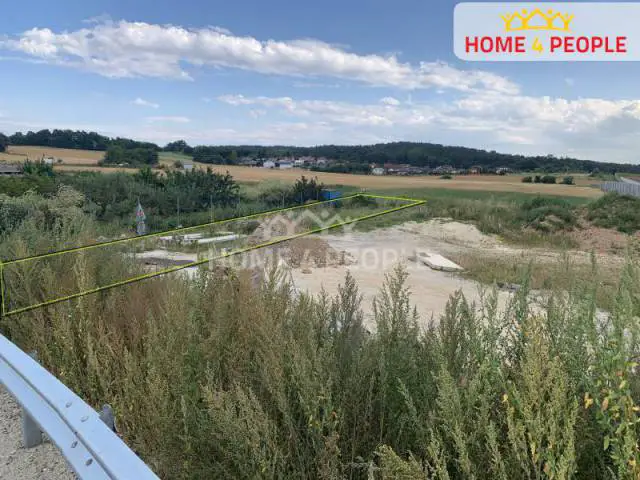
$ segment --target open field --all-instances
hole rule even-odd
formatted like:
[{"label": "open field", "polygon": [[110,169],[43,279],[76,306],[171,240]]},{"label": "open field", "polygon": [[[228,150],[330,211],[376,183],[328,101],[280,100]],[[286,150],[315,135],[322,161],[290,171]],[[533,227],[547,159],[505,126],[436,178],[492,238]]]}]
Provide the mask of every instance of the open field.
[{"label": "open field", "polygon": [[438,177],[428,176],[405,177],[391,176],[356,175],[306,171],[301,169],[274,170],[250,167],[212,165],[198,164],[205,168],[209,165],[214,171],[223,172],[228,171],[237,181],[246,182],[258,182],[266,180],[279,180],[292,182],[304,175],[311,177],[316,177],[322,182],[329,185],[341,185],[372,189],[411,188],[440,188],[445,189],[528,193],[563,196],[594,198],[600,197],[603,193],[597,189],[583,185],[590,183],[586,177],[580,180],[582,185],[568,186],[562,185],[522,184],[520,175],[507,176],[479,175],[457,176],[450,180],[443,180]]},{"label": "open field", "polygon": [[[358,175],[306,171],[302,169],[276,170],[240,166],[214,165],[196,163],[197,168],[205,168],[209,167],[218,172],[228,171],[238,182],[260,182],[266,180],[294,181],[303,175],[316,177],[326,185],[341,185],[375,190],[396,188],[400,189],[413,188],[447,189],[469,191],[515,192],[573,197],[596,198],[603,194],[592,186],[599,182],[583,174],[573,174],[575,186],[535,184],[525,184],[521,182],[522,174],[502,176],[490,175],[461,175],[449,180],[445,180],[438,177],[426,176],[409,177]],[[97,167],[97,163],[103,156],[105,152],[26,146],[11,146],[6,153],[0,153],[0,161],[21,162],[27,158],[34,159],[40,158],[44,155],[63,159],[63,165],[56,165],[56,170],[67,171],[96,171],[107,172],[124,171],[133,173],[137,169],[107,168]],[[160,164],[171,165],[177,160],[187,160],[191,157],[170,152],[160,152]],[[559,180],[563,175],[558,175]]]},{"label": "open field", "polygon": [[[269,180],[293,182],[303,176],[316,177],[326,185],[339,185],[378,190],[385,189],[417,189],[421,188],[475,191],[509,192],[574,197],[597,198],[603,195],[601,191],[588,185],[597,183],[585,176],[575,177],[577,185],[571,186],[562,185],[522,184],[520,175],[503,176],[489,175],[475,175],[457,176],[450,180],[446,180],[431,176],[419,176],[411,177],[360,175],[314,172],[301,169],[280,170],[238,166],[198,164],[199,168],[210,168],[214,171],[222,173],[229,172],[237,181],[254,183]],[[55,169],[63,171],[99,171],[106,172],[123,171],[135,173],[137,169],[125,168],[105,168],[77,165],[58,165]]]},{"label": "open field", "polygon": [[82,150],[32,146],[9,146],[8,151],[0,155],[0,160],[8,161],[23,162],[27,157],[31,160],[37,160],[43,157],[52,157],[56,159],[62,159],[64,163],[82,165],[96,165],[104,156],[104,152],[100,151]]}]

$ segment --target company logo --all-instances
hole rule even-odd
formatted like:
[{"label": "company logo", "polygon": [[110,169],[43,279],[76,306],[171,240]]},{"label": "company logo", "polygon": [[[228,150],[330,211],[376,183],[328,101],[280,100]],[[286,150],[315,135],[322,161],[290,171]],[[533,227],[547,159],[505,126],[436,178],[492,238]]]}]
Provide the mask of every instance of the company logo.
[{"label": "company logo", "polygon": [[[545,13],[538,8],[529,13],[525,8],[520,12],[500,16],[505,24],[505,28],[506,32],[515,31],[542,30],[567,31],[566,32],[570,31],[569,26],[574,16],[567,14],[563,15],[559,13],[555,12],[551,9]],[[561,24],[559,26],[555,20],[560,20]],[[542,24],[536,24],[536,21],[542,21]]]},{"label": "company logo", "polygon": [[640,18],[640,4],[620,4],[576,3],[535,4],[523,3],[462,3],[457,5],[455,11],[454,46],[457,56],[466,60],[513,61],[568,60],[640,60],[640,35],[630,18]]}]

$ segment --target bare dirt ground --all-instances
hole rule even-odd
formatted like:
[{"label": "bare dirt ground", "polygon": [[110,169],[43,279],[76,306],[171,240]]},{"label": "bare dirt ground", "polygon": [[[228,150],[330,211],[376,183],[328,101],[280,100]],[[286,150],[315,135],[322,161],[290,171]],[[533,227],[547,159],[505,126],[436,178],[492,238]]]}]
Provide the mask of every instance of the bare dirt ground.
[{"label": "bare dirt ground", "polygon": [[[591,260],[591,253],[584,251],[563,252],[544,249],[515,247],[504,244],[499,238],[481,233],[475,226],[443,219],[435,219],[424,223],[408,222],[401,225],[369,232],[352,232],[347,234],[319,235],[284,244],[276,250],[263,249],[262,255],[278,253],[282,262],[290,268],[291,278],[297,290],[317,294],[323,291],[335,296],[348,271],[353,276],[363,297],[362,305],[369,327],[372,327],[372,300],[379,292],[386,274],[390,274],[398,264],[403,264],[409,273],[408,284],[412,294],[411,301],[416,307],[423,326],[432,318],[437,320],[443,313],[451,295],[460,289],[469,302],[478,301],[481,294],[487,287],[460,275],[433,270],[410,259],[417,248],[457,259],[469,255],[482,258],[510,258],[519,263],[526,264],[532,260],[538,262],[558,262],[566,254],[572,261],[587,265]],[[606,253],[596,254],[598,262],[623,262],[623,257]],[[499,291],[499,306],[504,309],[513,294],[508,291]]]},{"label": "bare dirt ground", "polygon": [[54,445],[47,441],[40,445],[30,449],[23,449],[22,442],[20,408],[11,395],[0,386],[0,479],[15,480],[61,480],[77,478],[70,470],[63,457]]}]

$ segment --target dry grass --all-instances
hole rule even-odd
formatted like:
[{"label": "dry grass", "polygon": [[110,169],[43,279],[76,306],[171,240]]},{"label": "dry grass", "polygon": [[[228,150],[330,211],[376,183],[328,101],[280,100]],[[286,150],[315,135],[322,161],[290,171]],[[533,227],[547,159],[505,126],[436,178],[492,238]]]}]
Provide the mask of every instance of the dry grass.
[{"label": "dry grass", "polygon": [[[505,176],[485,175],[479,175],[457,176],[450,180],[443,180],[438,177],[426,176],[406,177],[388,176],[359,175],[316,172],[311,172],[300,169],[280,170],[249,167],[197,164],[200,168],[212,167],[214,171],[224,172],[228,171],[237,181],[246,182],[259,182],[267,180],[295,181],[302,175],[317,177],[321,182],[330,185],[348,185],[363,188],[378,189],[401,188],[433,188],[481,191],[535,193],[550,195],[595,198],[599,197],[603,194],[598,190],[590,187],[577,185],[573,186],[534,184],[522,184],[520,175]],[[585,186],[586,177],[575,179]]]},{"label": "dry grass", "polygon": [[[417,188],[426,188],[473,191],[511,192],[571,197],[596,198],[601,196],[602,192],[594,188],[577,185],[573,186],[534,184],[526,184],[522,183],[519,176],[471,175],[465,176],[457,176],[450,180],[442,180],[438,177],[426,176],[408,177],[341,174],[321,172],[314,172],[301,169],[280,170],[238,166],[220,165],[215,165],[196,163],[196,167],[204,169],[208,167],[219,173],[229,172],[236,181],[257,183],[269,180],[276,181],[293,182],[299,179],[301,175],[316,177],[325,184],[332,185],[352,186],[366,189]],[[76,171],[117,171],[111,168],[103,169],[87,166],[79,166],[67,167],[56,167],[61,170]],[[135,169],[124,169],[128,172],[135,172]],[[587,179],[579,180],[583,186]]]},{"label": "dry grass", "polygon": [[[597,198],[603,195],[600,191],[589,186],[595,182],[585,175],[574,175],[575,186],[535,184],[522,184],[520,175],[497,176],[493,175],[459,175],[450,180],[443,180],[438,177],[427,176],[409,177],[358,175],[305,171],[301,169],[281,170],[234,166],[214,165],[195,163],[200,168],[211,167],[214,171],[223,172],[228,171],[239,182],[261,182],[266,180],[295,181],[302,175],[314,176],[327,185],[342,185],[373,189],[406,188],[432,188],[476,191],[514,192],[574,197]],[[24,146],[12,146],[6,154],[0,154],[0,160],[12,162],[23,162],[27,156],[32,160],[40,158],[44,155],[62,159],[66,165],[59,165],[55,168],[64,171],[94,171],[111,172],[120,171],[135,172],[135,169],[126,169],[100,168],[95,166],[105,153],[93,151]]]},{"label": "dry grass", "polygon": [[136,168],[114,167],[106,167],[75,165],[54,165],[54,169],[57,171],[66,172],[72,172],[85,171],[94,172],[111,173],[120,172],[131,173],[135,173],[139,170]]},{"label": "dry grass", "polygon": [[27,157],[31,160],[37,160],[43,157],[52,157],[56,159],[62,159],[64,163],[83,165],[97,165],[98,161],[104,157],[104,152],[100,151],[54,148],[49,147],[27,146],[10,146],[7,153],[2,155],[0,158],[9,157],[5,160],[10,161],[23,162]]}]

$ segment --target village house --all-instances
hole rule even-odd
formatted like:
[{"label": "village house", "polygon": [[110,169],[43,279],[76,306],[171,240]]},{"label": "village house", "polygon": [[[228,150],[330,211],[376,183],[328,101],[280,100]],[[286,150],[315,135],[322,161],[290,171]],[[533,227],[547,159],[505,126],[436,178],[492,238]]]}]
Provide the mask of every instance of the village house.
[{"label": "village house", "polygon": [[265,160],[263,163],[263,167],[265,168],[269,168],[271,169],[276,167],[276,163],[272,160]]}]

